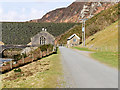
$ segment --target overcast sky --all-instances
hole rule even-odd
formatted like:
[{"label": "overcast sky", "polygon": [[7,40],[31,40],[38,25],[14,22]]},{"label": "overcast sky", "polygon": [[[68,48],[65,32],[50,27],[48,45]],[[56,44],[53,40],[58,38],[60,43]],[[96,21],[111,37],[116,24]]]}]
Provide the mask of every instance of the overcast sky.
[{"label": "overcast sky", "polygon": [[48,12],[55,9],[59,8],[66,7],[71,4],[74,0],[64,0],[64,2],[61,0],[21,0],[23,2],[20,2],[20,0],[4,0],[0,0],[0,21],[14,21],[14,22],[18,21],[18,22],[22,21],[26,21],[34,19],[38,19],[40,18]]}]

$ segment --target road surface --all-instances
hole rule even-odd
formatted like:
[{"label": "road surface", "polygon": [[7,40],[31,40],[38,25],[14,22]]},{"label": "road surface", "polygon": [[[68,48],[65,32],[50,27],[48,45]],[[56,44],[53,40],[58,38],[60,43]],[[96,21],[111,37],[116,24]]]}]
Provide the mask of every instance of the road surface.
[{"label": "road surface", "polygon": [[64,76],[66,83],[66,87],[69,88],[118,88],[118,70],[115,69],[107,66],[103,64],[102,64],[95,60],[85,55],[78,51],[70,49],[71,48],[59,47],[61,54],[62,63],[64,68]]}]

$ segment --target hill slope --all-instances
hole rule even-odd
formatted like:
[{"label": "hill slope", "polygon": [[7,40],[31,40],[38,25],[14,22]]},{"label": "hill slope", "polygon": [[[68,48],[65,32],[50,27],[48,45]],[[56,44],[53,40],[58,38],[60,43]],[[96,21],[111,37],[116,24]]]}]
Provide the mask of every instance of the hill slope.
[{"label": "hill slope", "polygon": [[66,22],[80,22],[79,20],[79,16],[81,18],[86,18],[84,17],[90,18],[97,14],[103,10],[104,10],[113,5],[115,3],[110,3],[106,2],[108,3],[98,2],[73,2],[72,4],[65,8],[60,8],[49,12],[40,19],[32,20],[29,22],[55,22],[59,23]]},{"label": "hill slope", "polygon": [[[118,12],[119,14],[118,9],[118,5],[120,5],[120,3],[118,4],[117,4],[101,12],[90,19],[86,21],[86,38],[87,38],[92,35],[99,31],[106,29],[105,28],[113,23],[118,20]],[[67,40],[67,38],[71,35],[75,33],[76,34],[81,38],[82,36],[82,27],[81,29],[82,25],[78,25],[76,26],[67,32],[63,35],[62,35],[58,41],[58,43],[66,44]]]},{"label": "hill slope", "polygon": [[79,46],[75,47],[76,49],[81,50],[90,50],[88,51],[95,50],[93,51],[95,52],[90,54],[92,58],[93,57],[96,61],[97,60],[100,62],[110,66],[114,67],[118,69],[118,55],[119,57],[118,52],[118,22],[120,21],[116,21],[116,22],[105,28],[104,30],[100,31],[95,34],[91,36],[87,39],[86,40],[86,48],[84,48],[83,49],[82,44]]},{"label": "hill slope", "polygon": [[86,41],[86,46],[90,48],[96,49],[104,51],[112,51],[116,52],[118,49],[118,21],[109,26],[104,29],[105,30],[100,31],[93,35],[89,37]]}]

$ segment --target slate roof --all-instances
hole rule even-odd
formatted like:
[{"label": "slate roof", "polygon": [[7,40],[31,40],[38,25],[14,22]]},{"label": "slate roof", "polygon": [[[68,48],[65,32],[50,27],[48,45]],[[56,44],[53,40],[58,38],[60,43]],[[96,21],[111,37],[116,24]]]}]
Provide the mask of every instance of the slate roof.
[{"label": "slate roof", "polygon": [[55,37],[51,34],[46,31],[42,31],[40,32],[34,36],[32,38],[41,34],[42,33],[46,33],[51,36],[51,37],[55,39]]},{"label": "slate roof", "polygon": [[67,39],[69,40],[73,38],[75,35],[79,40],[80,38],[75,34],[72,35],[68,38]]}]

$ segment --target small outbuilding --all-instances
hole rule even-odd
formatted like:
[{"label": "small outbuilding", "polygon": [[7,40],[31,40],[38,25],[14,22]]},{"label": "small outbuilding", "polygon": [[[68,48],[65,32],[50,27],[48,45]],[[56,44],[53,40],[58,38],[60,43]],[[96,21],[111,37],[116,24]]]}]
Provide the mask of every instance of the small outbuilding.
[{"label": "small outbuilding", "polygon": [[80,44],[80,37],[79,37],[75,34],[71,35],[67,40],[67,45],[68,47],[75,46],[76,46]]},{"label": "small outbuilding", "polygon": [[50,44],[54,45],[55,37],[46,31],[42,31],[36,35],[35,36],[31,38],[31,45],[34,46],[40,46],[41,45]]}]

